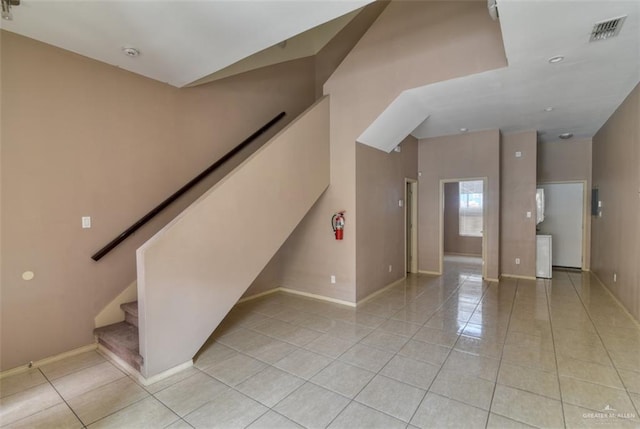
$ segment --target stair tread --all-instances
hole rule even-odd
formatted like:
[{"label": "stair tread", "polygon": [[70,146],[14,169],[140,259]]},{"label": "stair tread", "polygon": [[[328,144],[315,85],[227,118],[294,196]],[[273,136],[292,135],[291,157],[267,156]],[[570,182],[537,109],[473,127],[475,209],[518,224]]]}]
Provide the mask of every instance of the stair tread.
[{"label": "stair tread", "polygon": [[139,354],[139,336],[137,327],[125,322],[120,322],[115,324],[110,325],[95,329],[94,333],[98,338],[102,342],[106,345],[114,352],[119,351],[128,354],[135,361],[142,364],[142,358]]},{"label": "stair tread", "polygon": [[124,303],[120,305],[120,308],[127,313],[128,313],[136,317],[138,317],[138,301],[134,301],[132,302]]}]

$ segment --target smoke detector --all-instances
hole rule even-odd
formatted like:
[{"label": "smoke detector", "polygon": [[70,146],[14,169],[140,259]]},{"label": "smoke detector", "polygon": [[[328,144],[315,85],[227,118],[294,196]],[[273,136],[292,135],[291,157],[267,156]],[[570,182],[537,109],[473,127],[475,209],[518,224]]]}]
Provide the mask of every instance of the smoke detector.
[{"label": "smoke detector", "polygon": [[129,57],[136,57],[140,55],[140,51],[137,49],[133,47],[123,47],[122,50],[125,55]]},{"label": "smoke detector", "polygon": [[607,21],[602,21],[595,24],[591,33],[590,42],[609,39],[618,35],[623,24],[627,16],[622,16],[616,18],[605,20]]}]

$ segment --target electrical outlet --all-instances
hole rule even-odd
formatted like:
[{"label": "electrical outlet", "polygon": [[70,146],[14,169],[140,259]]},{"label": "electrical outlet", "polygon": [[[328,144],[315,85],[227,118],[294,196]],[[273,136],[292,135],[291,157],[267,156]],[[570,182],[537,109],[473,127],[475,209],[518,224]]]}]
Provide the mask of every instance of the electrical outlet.
[{"label": "electrical outlet", "polygon": [[398,201],[398,205],[399,207],[403,207],[403,200],[401,199],[399,200]]},{"label": "electrical outlet", "polygon": [[522,152],[520,151],[516,151],[515,153],[515,157],[517,158],[521,158],[522,156]]},{"label": "electrical outlet", "polygon": [[531,211],[527,211],[526,213],[526,217],[529,218],[533,217],[532,216],[532,212]]},{"label": "electrical outlet", "polygon": [[520,264],[520,258],[515,258],[515,262],[517,266],[518,265]]},{"label": "electrical outlet", "polygon": [[389,265],[388,270],[390,272],[392,272],[392,265]]},{"label": "electrical outlet", "polygon": [[613,275],[613,282],[615,283],[617,280],[617,275],[615,272]]},{"label": "electrical outlet", "polygon": [[331,284],[335,284],[336,282],[336,277],[335,275],[331,275],[330,278],[330,280]]}]

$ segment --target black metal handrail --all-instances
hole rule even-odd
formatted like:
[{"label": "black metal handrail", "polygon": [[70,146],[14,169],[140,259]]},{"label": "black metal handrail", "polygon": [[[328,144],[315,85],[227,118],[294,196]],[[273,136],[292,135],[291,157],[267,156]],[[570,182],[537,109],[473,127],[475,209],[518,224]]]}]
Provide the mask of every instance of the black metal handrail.
[{"label": "black metal handrail", "polygon": [[91,257],[94,261],[98,261],[150,220],[173,202],[230,159],[249,144],[265,132],[279,121],[285,116],[285,112],[281,112],[275,117],[222,157],[186,184],[128,228],[114,239],[93,255]]}]

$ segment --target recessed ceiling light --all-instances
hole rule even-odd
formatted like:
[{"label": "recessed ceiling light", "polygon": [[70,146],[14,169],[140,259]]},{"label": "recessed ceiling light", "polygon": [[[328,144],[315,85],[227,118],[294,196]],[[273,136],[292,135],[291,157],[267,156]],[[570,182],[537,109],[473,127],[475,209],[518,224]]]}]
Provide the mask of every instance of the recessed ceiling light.
[{"label": "recessed ceiling light", "polygon": [[122,50],[124,54],[130,57],[136,57],[140,55],[140,51],[137,49],[133,47],[123,47]]},{"label": "recessed ceiling light", "polygon": [[558,63],[564,60],[564,56],[555,56],[550,58],[549,58],[548,62],[552,64]]},{"label": "recessed ceiling light", "polygon": [[460,128],[460,132],[463,132],[464,133],[468,131],[468,128]]},{"label": "recessed ceiling light", "polygon": [[569,139],[573,137],[573,133],[563,133],[558,136],[559,138],[564,140]]},{"label": "recessed ceiling light", "polygon": [[552,107],[547,107],[543,110],[546,112],[550,112],[554,110],[554,108]]}]

